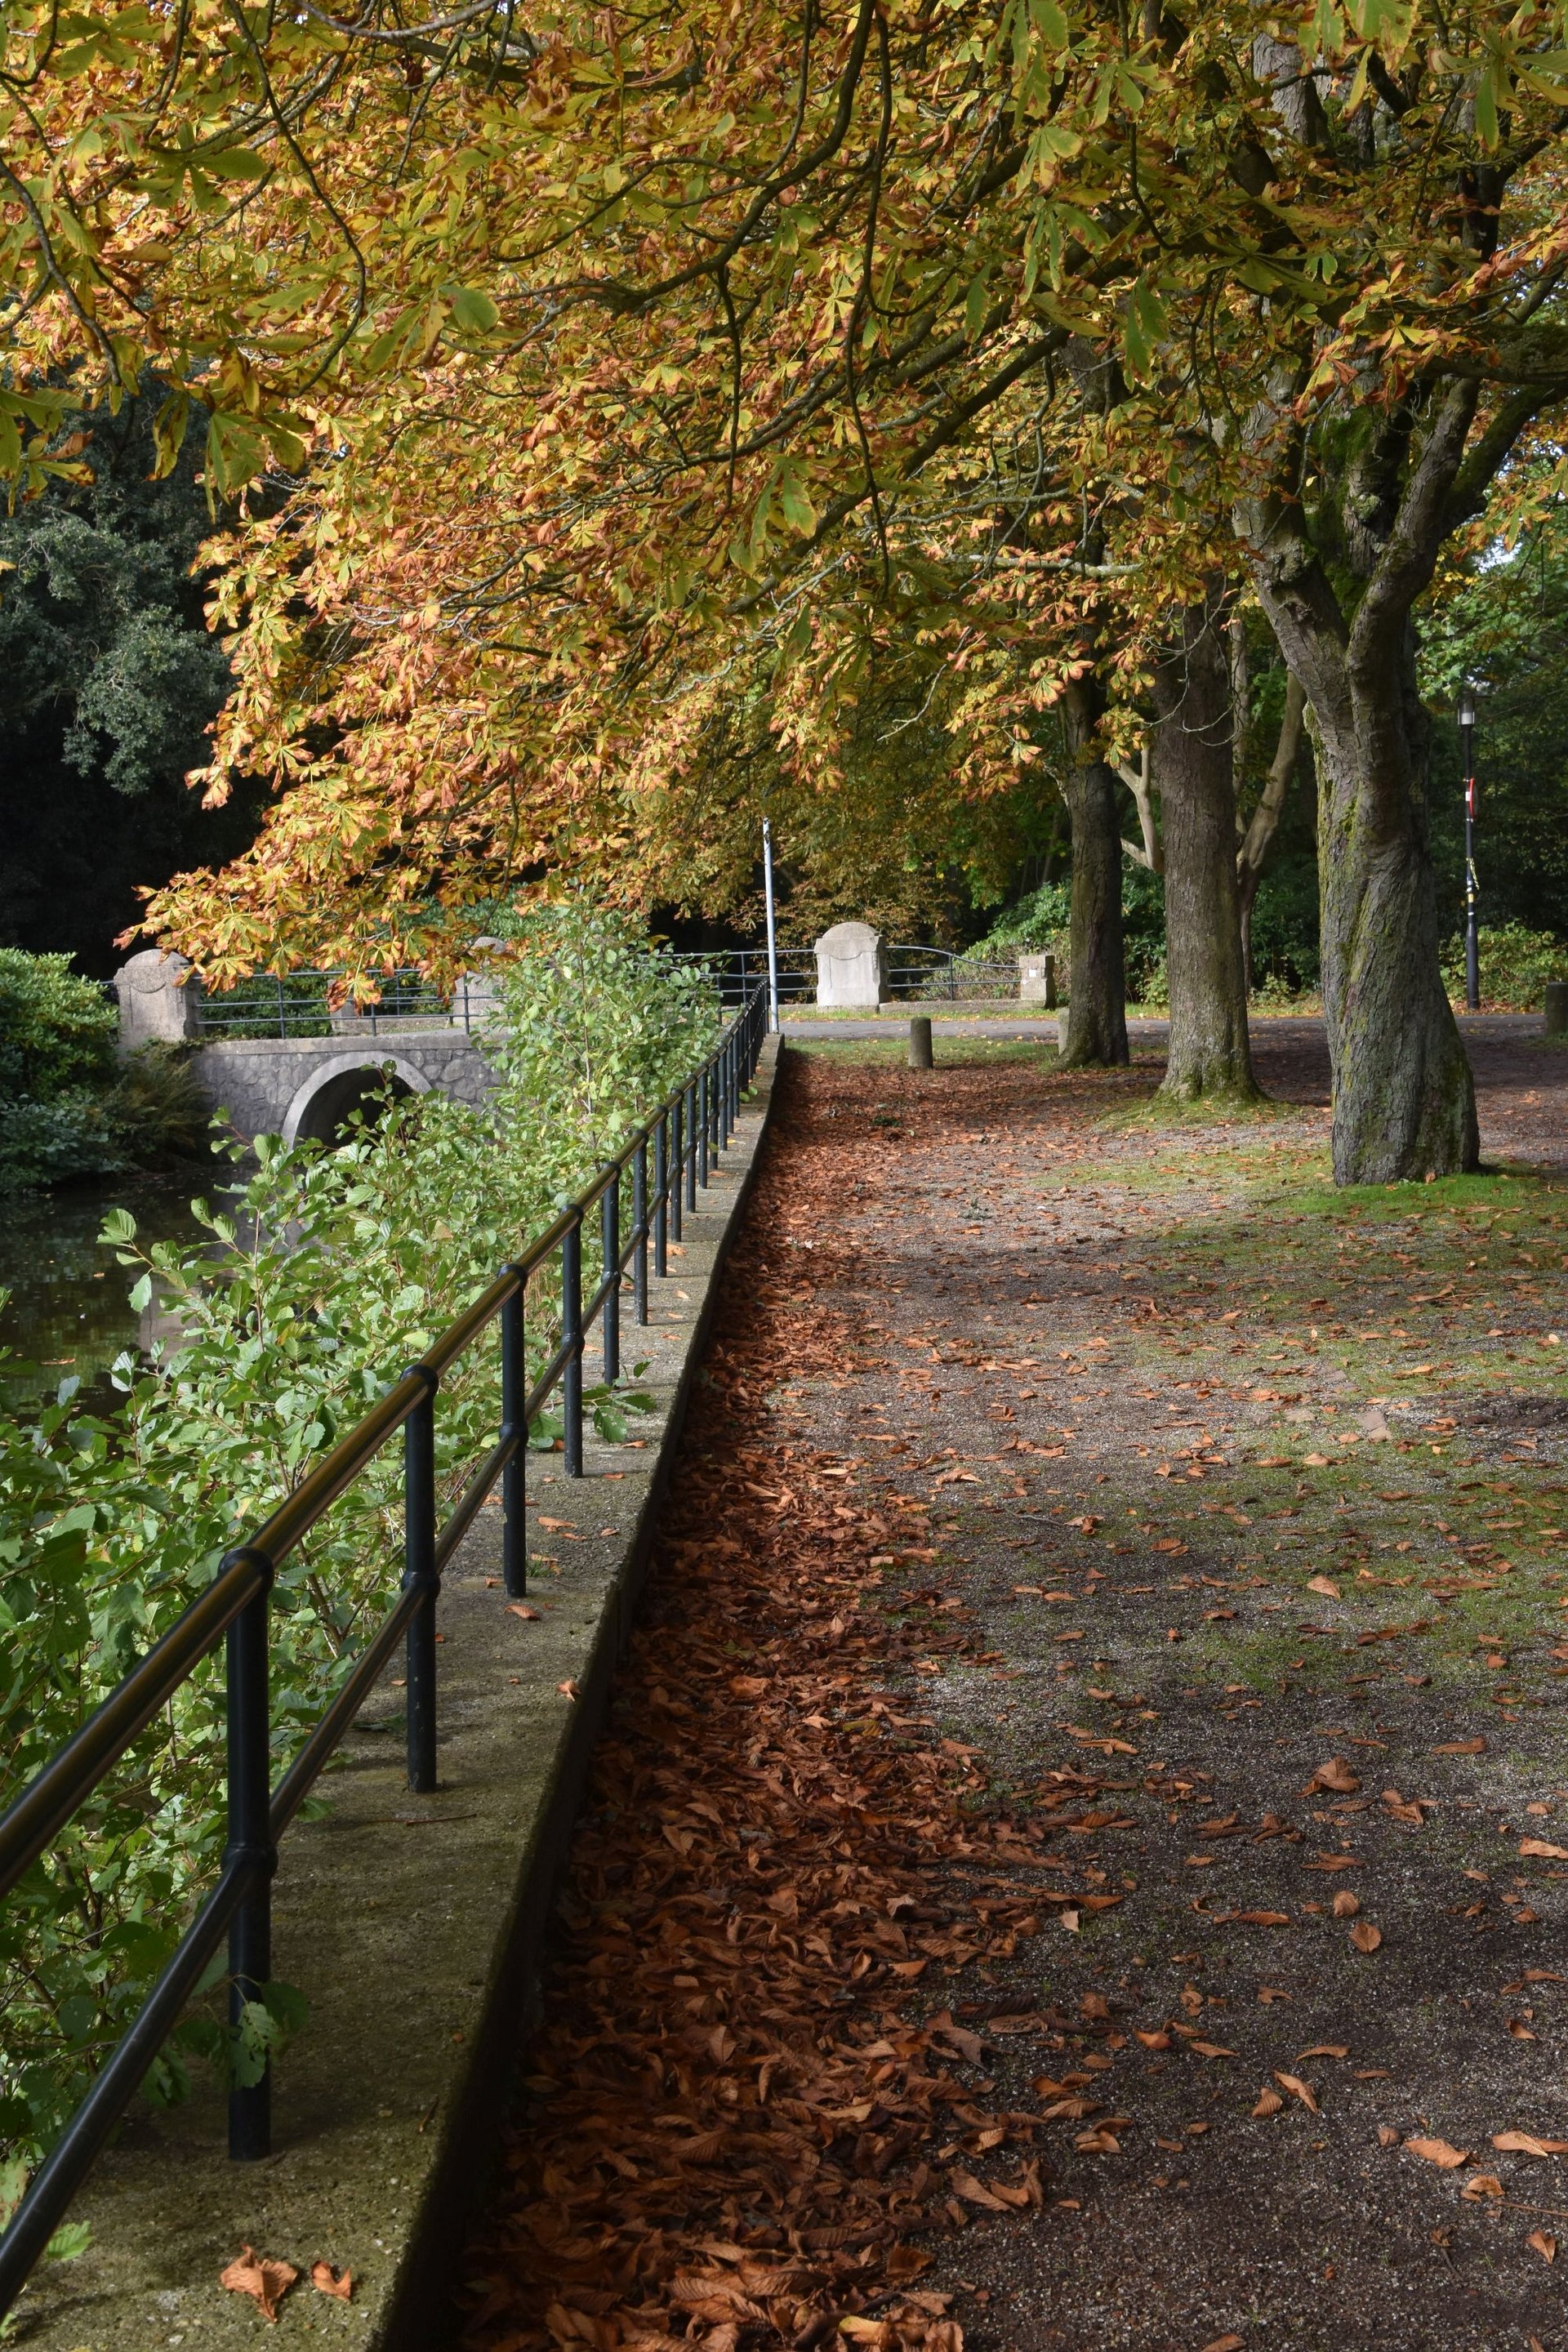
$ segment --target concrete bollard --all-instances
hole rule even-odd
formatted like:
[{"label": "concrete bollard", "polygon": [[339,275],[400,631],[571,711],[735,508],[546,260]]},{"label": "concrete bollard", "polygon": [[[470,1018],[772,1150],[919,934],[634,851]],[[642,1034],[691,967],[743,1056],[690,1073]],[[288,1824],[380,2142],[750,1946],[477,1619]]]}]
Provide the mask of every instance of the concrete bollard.
[{"label": "concrete bollard", "polygon": [[1568,982],[1548,982],[1545,989],[1542,1030],[1543,1036],[1553,1037],[1568,1035]]},{"label": "concrete bollard", "polygon": [[933,1065],[931,1021],[929,1016],[911,1016],[910,1024],[908,1063],[911,1069],[931,1069]]},{"label": "concrete bollard", "polygon": [[1028,951],[1018,956],[1020,1002],[1041,1003],[1049,1011],[1057,1008],[1056,960],[1054,953],[1044,951]]}]

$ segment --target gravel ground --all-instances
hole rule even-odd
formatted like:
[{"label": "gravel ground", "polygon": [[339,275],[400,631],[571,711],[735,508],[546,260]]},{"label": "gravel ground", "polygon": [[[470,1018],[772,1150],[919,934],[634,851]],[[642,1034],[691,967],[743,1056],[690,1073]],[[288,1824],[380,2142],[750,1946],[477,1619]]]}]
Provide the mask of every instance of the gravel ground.
[{"label": "gravel ground", "polygon": [[[1259,1024],[1259,1073],[1279,1108],[1254,1121],[1161,1123],[1145,1108],[1160,1067],[1145,1048],[1129,1074],[1055,1076],[1038,1045],[951,1038],[931,1074],[908,1073],[893,1045],[824,1040],[793,1056],[790,1132],[843,1158],[834,1224],[781,1233],[813,1313],[839,1331],[840,1369],[771,1399],[776,1433],[836,1456],[866,1497],[900,1495],[926,1539],[888,1564],[888,1603],[909,1622],[963,1627],[966,1654],[917,1660],[905,1687],[1038,1843],[1034,1867],[1008,1884],[1038,1894],[1040,1926],[1008,1958],[956,1958],[922,1985],[977,2042],[970,2081],[983,2105],[1038,2118],[1048,2193],[1040,2212],[952,2203],[928,2284],[953,2293],[971,2352],[1302,2347],[1561,2349],[1568,2345],[1553,2242],[1568,2238],[1568,2114],[1560,2057],[1568,2031],[1568,1757],[1562,1738],[1568,1592],[1564,1260],[1568,1056],[1506,1024],[1472,1024],[1489,1176],[1358,1195],[1327,1188],[1327,1071],[1320,1024]],[[1495,2147],[1510,2131],[1562,2143],[1554,2154]]]}]

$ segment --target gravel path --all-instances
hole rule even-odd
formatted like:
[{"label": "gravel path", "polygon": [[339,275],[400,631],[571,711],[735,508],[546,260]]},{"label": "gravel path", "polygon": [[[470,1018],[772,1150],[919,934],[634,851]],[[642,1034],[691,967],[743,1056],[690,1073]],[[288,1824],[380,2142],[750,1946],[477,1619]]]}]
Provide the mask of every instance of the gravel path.
[{"label": "gravel path", "polygon": [[[1350,2347],[1562,2345],[1561,2292],[1531,2230],[1568,2232],[1568,2164],[1492,2148],[1496,2132],[1568,2136],[1560,2063],[1568,1990],[1531,1969],[1568,1971],[1562,1865],[1518,1854],[1531,1829],[1568,1840],[1559,1632],[1546,1615],[1563,1590],[1563,1378],[1524,1380],[1484,1300],[1418,1354],[1479,1353],[1486,1373],[1452,1395],[1430,1366],[1412,1392],[1375,1343],[1346,1373],[1331,1329],[1362,1312],[1422,1333],[1417,1297],[1452,1279],[1457,1223],[1492,1214],[1415,1193],[1419,1214],[1375,1239],[1323,1203],[1282,1265],[1290,1194],[1327,1144],[1327,1066],[1320,1023],[1259,1024],[1260,1077],[1294,1111],[1259,1129],[1107,1129],[1098,1122],[1158,1076],[1048,1080],[1017,1060],[915,1075],[853,1063],[815,1053],[807,1118],[855,1143],[897,1131],[841,1234],[850,1261],[818,1302],[887,1323],[894,1373],[814,1397],[810,1433],[858,1459],[924,1463],[907,1488],[931,1498],[942,1607],[973,1622],[984,1665],[946,1665],[925,1685],[941,1731],[981,1752],[991,1787],[1014,1802],[1049,1795],[1052,1770],[1108,1773],[1055,1851],[1112,1902],[1057,1925],[953,2010],[976,2023],[1021,2005],[1077,2016],[1075,2032],[1010,2032],[987,2052],[990,2107],[1066,2106],[1047,2130],[1058,2200],[1038,2223],[984,2215],[939,2263],[976,2347],[1203,2347],[1223,2338]],[[1568,1059],[1498,1024],[1473,1042],[1488,1159],[1562,1169],[1568,1133]],[[1528,1186],[1505,1250],[1561,1265],[1563,1195]],[[1479,2160],[1446,2170],[1396,2143],[1442,2139]],[[1565,1319],[1560,1272],[1542,1280],[1539,1319]],[[1510,1649],[1476,1647],[1494,1619]]]}]

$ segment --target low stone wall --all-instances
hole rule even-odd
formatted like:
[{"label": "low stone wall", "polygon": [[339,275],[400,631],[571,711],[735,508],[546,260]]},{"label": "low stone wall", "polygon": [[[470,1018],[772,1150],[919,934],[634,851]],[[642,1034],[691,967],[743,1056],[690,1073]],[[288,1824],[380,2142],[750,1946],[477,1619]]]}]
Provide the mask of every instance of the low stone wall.
[{"label": "low stone wall", "polygon": [[[510,1612],[500,1586],[499,1511],[487,1511],[459,1553],[440,1601],[439,1790],[416,1798],[404,1785],[398,1664],[374,1696],[320,1789],[332,1802],[327,1819],[296,1823],[284,1839],[276,1885],[275,1972],[310,2000],[310,2020],[278,2065],[274,2158],[245,2168],[227,2164],[222,2102],[208,2091],[164,2116],[135,2116],[73,2211],[92,2229],[90,2251],[72,2264],[44,2263],[17,2310],[16,2342],[31,2352],[139,2352],[182,2345],[195,2352],[302,2339],[366,2352],[437,2352],[453,2260],[493,2151],[552,1891],[618,1657],[631,1624],[690,1382],[767,1125],[778,1043],[771,1040],[734,1138],[663,1282],[650,1281],[650,1327],[624,1327],[628,1359],[649,1358],[645,1384],[659,1401],[641,1448],[589,1444],[584,1479],[567,1481],[556,1455],[530,1457],[531,1551],[553,1555],[554,1569],[532,1571],[534,1622]],[[300,2272],[272,2333],[252,2301],[219,2288],[218,2274],[246,2243]],[[353,2272],[353,2301],[330,2300],[309,2284],[316,2260]]]}]

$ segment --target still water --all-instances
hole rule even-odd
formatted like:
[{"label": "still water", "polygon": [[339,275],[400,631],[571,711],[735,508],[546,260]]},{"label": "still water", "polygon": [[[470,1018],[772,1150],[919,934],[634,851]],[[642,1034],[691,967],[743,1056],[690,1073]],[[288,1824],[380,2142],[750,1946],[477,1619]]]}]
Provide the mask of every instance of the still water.
[{"label": "still water", "polygon": [[14,1412],[33,1407],[71,1372],[79,1375],[90,1403],[102,1409],[114,1398],[107,1372],[118,1356],[142,1338],[142,1318],[127,1303],[137,1270],[120,1265],[113,1250],[97,1242],[104,1216],[111,1207],[123,1207],[136,1219],[139,1242],[194,1238],[198,1231],[189,1213],[189,1200],[202,1189],[202,1173],[194,1169],[175,1177],[128,1177],[0,1200],[0,1290],[11,1294],[0,1309],[0,1343],[15,1360],[0,1365],[0,1407]]}]

